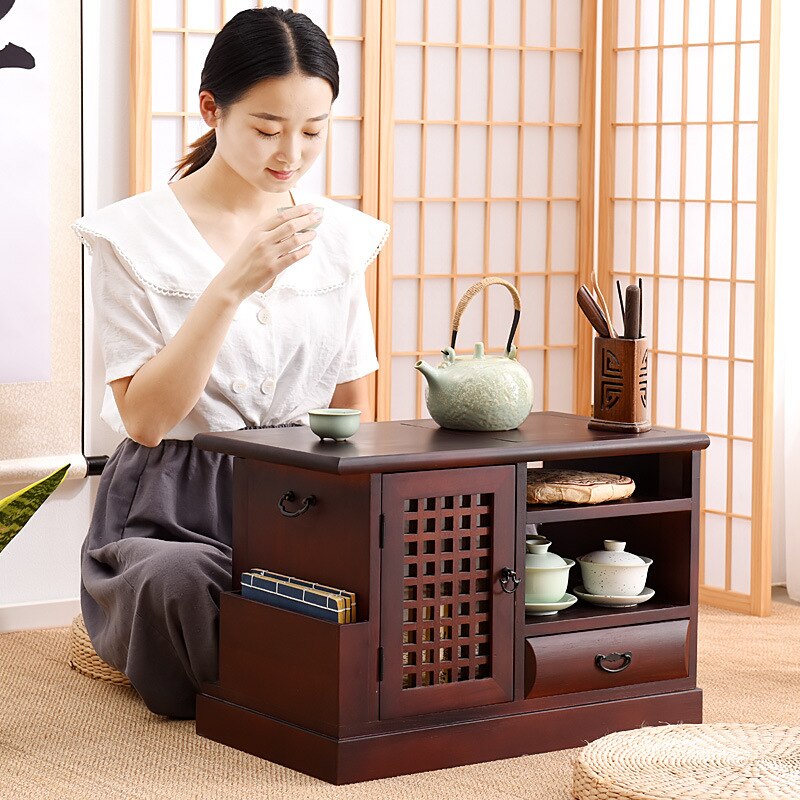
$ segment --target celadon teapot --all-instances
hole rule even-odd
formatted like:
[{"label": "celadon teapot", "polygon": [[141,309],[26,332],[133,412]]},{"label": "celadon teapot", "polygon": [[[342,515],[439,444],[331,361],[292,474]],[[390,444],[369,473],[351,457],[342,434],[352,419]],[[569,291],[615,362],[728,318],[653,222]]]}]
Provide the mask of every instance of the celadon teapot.
[{"label": "celadon teapot", "polygon": [[[471,286],[462,297],[454,313],[450,346],[443,349],[444,360],[435,368],[420,359],[414,366],[423,374],[427,382],[425,397],[428,410],[435,422],[443,428],[479,431],[497,431],[515,429],[526,419],[532,409],[533,389],[530,373],[518,362],[516,348],[512,342],[519,320],[520,298],[517,289],[511,284],[499,278],[487,277]],[[502,284],[510,291],[514,302],[514,316],[505,351],[500,355],[485,355],[483,342],[475,343],[473,354],[456,356],[454,348],[461,316],[468,302],[487,286],[495,283]]]}]

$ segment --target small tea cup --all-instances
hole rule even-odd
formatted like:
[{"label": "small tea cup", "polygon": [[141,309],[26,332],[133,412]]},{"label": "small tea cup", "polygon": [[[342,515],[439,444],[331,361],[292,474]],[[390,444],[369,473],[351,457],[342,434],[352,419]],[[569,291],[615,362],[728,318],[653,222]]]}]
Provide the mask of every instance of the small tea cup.
[{"label": "small tea cup", "polygon": [[348,437],[354,434],[359,429],[361,411],[353,409],[331,408],[312,409],[308,412],[310,429],[322,440],[329,438],[339,442],[346,441]]},{"label": "small tea cup", "polygon": [[[311,230],[319,226],[322,220],[322,215],[316,222],[313,222],[307,227],[298,232],[306,232]],[[287,207],[280,207],[276,210],[279,212],[286,210],[290,210],[297,207],[293,206]],[[314,210],[319,212],[321,215],[323,212],[323,208],[321,207],[314,206]]]}]

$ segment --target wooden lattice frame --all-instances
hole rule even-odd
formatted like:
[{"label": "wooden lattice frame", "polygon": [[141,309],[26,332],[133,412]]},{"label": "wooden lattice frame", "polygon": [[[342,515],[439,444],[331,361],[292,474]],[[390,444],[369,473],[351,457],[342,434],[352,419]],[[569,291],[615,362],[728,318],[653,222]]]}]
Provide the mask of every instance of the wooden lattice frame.
[{"label": "wooden lattice frame", "polygon": [[[652,330],[647,331],[654,356],[651,389],[653,420],[658,423],[659,356],[665,355],[676,358],[676,427],[688,427],[682,420],[682,359],[686,357],[702,359],[701,430],[708,430],[709,361],[727,362],[727,432],[712,434],[727,442],[726,508],[702,510],[701,538],[707,513],[725,519],[725,587],[701,586],[701,599],[736,610],[759,614],[769,613],[771,581],[771,510],[772,386],[774,263],[774,171],[777,55],[775,18],[778,2],[761,0],[760,39],[746,42],[741,36],[742,0],[736,0],[736,35],[734,41],[714,41],[715,0],[709,0],[709,33],[707,42],[689,42],[689,0],[682,3],[683,31],[682,44],[664,44],[665,0],[658,0],[658,43],[642,47],[640,39],[643,0],[635,0],[634,47],[618,47],[618,0],[605,3],[603,20],[600,185],[598,264],[605,292],[611,297],[614,277],[633,279],[637,274],[637,212],[640,202],[655,203],[653,267],[652,280]],[[728,279],[710,275],[711,238],[709,228],[712,204],[727,202],[712,196],[712,138],[724,126],[732,127],[731,212],[731,274]],[[705,179],[705,240],[702,278],[685,274],[684,247],[687,202],[686,184],[687,168],[687,129],[695,124],[706,130]],[[743,124],[758,124],[756,187],[756,218],[754,279],[743,279],[737,273],[737,209],[748,202],[738,198],[739,132]],[[677,346],[674,351],[660,347],[659,341],[660,235],[661,202],[678,202],[680,209],[678,268]],[[714,119],[714,47],[732,45],[736,54],[732,120]],[[753,487],[751,515],[736,514],[732,509],[733,485],[733,442],[751,442]],[[739,114],[742,44],[759,45],[759,92],[757,120],[741,120]],[[693,46],[707,49],[706,120],[687,120],[688,53]],[[719,281],[729,284],[728,341],[727,358],[709,353],[710,286]],[[682,49],[681,117],[679,123],[662,120],[664,53],[670,46]],[[753,284],[755,308],[753,359],[735,355],[736,285]],[[750,593],[731,591],[733,519],[751,520]],[[736,362],[753,364],[752,436],[734,435],[734,375]],[[678,199],[662,196],[662,136],[666,125],[678,125],[681,137],[680,192]],[[702,351],[690,354],[684,345],[684,291],[688,281],[703,282],[703,316]],[[657,51],[656,121],[639,121],[639,74],[641,53],[647,49]],[[639,133],[644,126],[655,127],[655,197],[638,197]],[[633,120],[625,123],[617,122],[617,55],[624,50],[633,51]],[[616,134],[623,125],[632,128],[631,197],[618,197],[615,190]],[[614,203],[621,201],[631,203],[630,242],[615,242]],[[615,269],[614,247],[629,247],[630,269]],[[704,464],[701,495],[710,481],[721,477],[708,475]],[[702,543],[700,559],[701,583],[703,579],[706,551]]]}]

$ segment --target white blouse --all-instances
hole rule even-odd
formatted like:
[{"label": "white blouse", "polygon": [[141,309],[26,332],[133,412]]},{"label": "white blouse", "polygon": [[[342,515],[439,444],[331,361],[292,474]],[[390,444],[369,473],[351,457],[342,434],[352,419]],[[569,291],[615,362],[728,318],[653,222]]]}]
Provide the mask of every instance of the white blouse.
[{"label": "white blouse", "polygon": [[[378,369],[374,335],[365,289],[365,271],[385,244],[391,228],[387,223],[328,198],[295,188],[290,191],[296,205],[312,203],[325,209],[309,254],[281,272],[267,291],[254,293],[239,306],[213,367],[207,385],[190,414],[167,433],[164,438],[189,440],[201,432],[308,422],[307,410],[329,405],[337,384],[355,380]],[[202,236],[168,185],[121,200],[75,221],[71,226],[92,255],[91,285],[96,327],[102,344],[106,386],[101,418],[120,434],[127,435],[108,383],[133,374],[175,335],[198,298],[225,263]]]}]

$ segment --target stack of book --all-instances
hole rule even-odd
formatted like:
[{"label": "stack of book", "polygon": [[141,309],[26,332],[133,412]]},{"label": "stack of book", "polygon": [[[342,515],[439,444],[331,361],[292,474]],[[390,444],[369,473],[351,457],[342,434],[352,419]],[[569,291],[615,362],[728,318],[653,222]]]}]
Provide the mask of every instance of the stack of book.
[{"label": "stack of book", "polygon": [[243,597],[284,609],[309,615],[321,619],[338,623],[347,623],[356,621],[356,602],[354,593],[317,583],[258,568],[254,568],[241,574],[241,592]]}]

